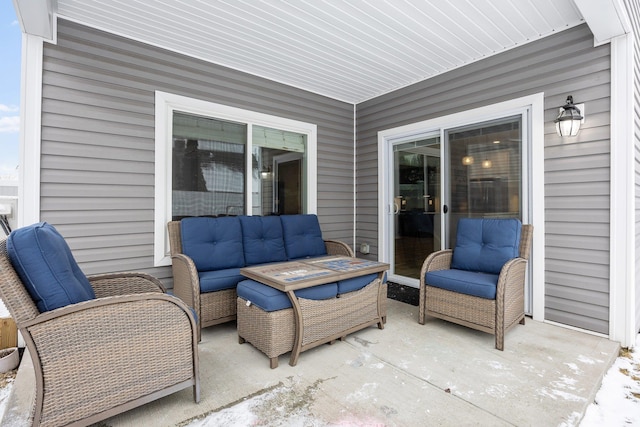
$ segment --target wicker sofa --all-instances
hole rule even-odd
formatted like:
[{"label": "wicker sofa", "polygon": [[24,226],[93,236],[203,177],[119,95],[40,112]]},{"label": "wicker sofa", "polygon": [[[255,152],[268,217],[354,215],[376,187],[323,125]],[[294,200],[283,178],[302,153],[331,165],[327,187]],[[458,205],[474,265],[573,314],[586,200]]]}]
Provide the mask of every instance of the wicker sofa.
[{"label": "wicker sofa", "polygon": [[237,319],[237,284],[246,279],[240,273],[241,267],[326,255],[337,255],[354,256],[352,249],[343,242],[323,239],[317,216],[309,214],[295,215],[267,216],[199,217],[186,218],[168,223],[173,273],[173,293],[195,310],[201,328]]},{"label": "wicker sofa", "polygon": [[88,425],[188,387],[193,387],[194,401],[199,402],[200,387],[198,370],[197,329],[191,310],[179,299],[166,294],[162,285],[156,278],[142,273],[118,273],[84,277],[62,236],[49,224],[41,223],[15,230],[8,238],[0,241],[0,296],[12,315],[25,341],[34,366],[36,381],[36,400],[30,418],[33,426]]},{"label": "wicker sofa", "polygon": [[464,218],[459,221],[455,248],[434,252],[425,259],[420,276],[419,323],[424,324],[427,316],[432,316],[495,335],[495,348],[503,351],[505,332],[517,324],[525,324],[524,301],[524,288],[526,268],[531,245],[533,229],[533,225],[522,225],[518,219],[496,219]]}]

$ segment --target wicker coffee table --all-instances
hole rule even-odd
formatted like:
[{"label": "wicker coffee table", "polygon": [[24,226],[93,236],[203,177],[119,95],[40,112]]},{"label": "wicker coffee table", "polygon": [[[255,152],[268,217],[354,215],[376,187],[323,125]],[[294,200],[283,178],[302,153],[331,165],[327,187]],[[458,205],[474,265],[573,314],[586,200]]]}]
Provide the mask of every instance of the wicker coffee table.
[{"label": "wicker coffee table", "polygon": [[[301,352],[325,343],[334,341],[351,333],[376,324],[380,330],[384,328],[381,305],[386,295],[383,291],[383,276],[389,265],[385,263],[343,256],[328,256],[318,258],[242,268],[239,272],[246,277],[274,288],[286,293],[292,303],[295,322],[294,343],[289,364],[295,366]],[[343,298],[335,298],[331,300],[300,300],[295,296],[294,291],[314,286],[366,275],[378,273],[375,286],[367,285],[368,291],[362,292],[361,298],[349,300],[345,299],[343,304],[339,301]],[[364,306],[370,306],[373,300],[376,310],[363,310]],[[366,292],[375,292],[367,297]]]}]

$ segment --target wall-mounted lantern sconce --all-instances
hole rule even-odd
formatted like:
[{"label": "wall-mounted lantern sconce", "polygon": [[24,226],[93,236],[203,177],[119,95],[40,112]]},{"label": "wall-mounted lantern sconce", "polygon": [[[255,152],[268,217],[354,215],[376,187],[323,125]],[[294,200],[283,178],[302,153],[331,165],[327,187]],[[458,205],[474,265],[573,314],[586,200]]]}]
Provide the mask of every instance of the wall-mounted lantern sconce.
[{"label": "wall-mounted lantern sconce", "polygon": [[467,155],[462,158],[462,164],[466,166],[468,166],[474,163],[474,159],[473,156],[472,156]]},{"label": "wall-mounted lantern sconce", "polygon": [[492,161],[488,159],[486,159],[482,161],[482,168],[488,169],[492,167]]},{"label": "wall-mounted lantern sconce", "polygon": [[262,169],[261,174],[262,179],[267,179],[271,177],[271,168],[269,167],[267,167]]},{"label": "wall-mounted lantern sconce", "polygon": [[[584,112],[584,105],[582,104],[574,105],[572,96],[568,96],[565,105],[559,109],[560,112],[558,116],[554,121],[556,124],[556,129],[559,136],[576,136],[584,119],[583,110]],[[582,113],[579,107],[582,107]]]}]

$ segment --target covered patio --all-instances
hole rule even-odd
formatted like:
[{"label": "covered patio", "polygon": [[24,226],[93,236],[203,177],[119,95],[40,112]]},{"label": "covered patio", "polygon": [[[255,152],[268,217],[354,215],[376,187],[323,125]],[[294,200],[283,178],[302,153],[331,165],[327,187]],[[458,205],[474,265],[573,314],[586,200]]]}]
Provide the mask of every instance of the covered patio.
[{"label": "covered patio", "polygon": [[[130,426],[185,426],[207,417],[212,425],[294,425],[317,426],[339,425],[376,426],[468,425],[578,425],[600,386],[601,379],[618,354],[619,344],[608,339],[529,319],[525,325],[518,325],[507,333],[504,352],[495,350],[493,336],[430,317],[425,325],[417,324],[418,309],[413,305],[388,299],[388,319],[384,331],[373,327],[348,336],[345,341],[318,347],[302,354],[296,367],[288,366],[289,353],[280,357],[280,367],[270,370],[268,358],[248,344],[238,344],[235,322],[204,329],[199,350],[202,401],[198,404],[193,403],[191,389],[187,389],[107,420],[103,423],[113,427]],[[33,372],[30,367],[30,359],[24,357],[4,421],[11,426],[30,426],[27,416],[33,406]]]},{"label": "covered patio", "polygon": [[[202,401],[197,405],[187,389],[103,421],[99,426],[189,426],[206,417],[212,425],[578,425],[620,347],[631,346],[640,325],[640,290],[635,272],[640,244],[635,224],[640,188],[635,182],[640,141],[635,132],[640,104],[633,96],[640,72],[638,54],[638,0],[486,2],[482,6],[453,2],[387,2],[383,8],[373,2],[326,2],[319,8],[314,1],[249,3],[203,2],[117,2],[60,0],[35,7],[29,0],[14,1],[24,35],[19,226],[46,221],[58,227],[86,275],[115,271],[143,271],[154,276],[175,292],[166,223],[186,214],[172,204],[185,193],[236,192],[239,201],[215,201],[209,212],[185,212],[190,215],[269,215],[278,199],[277,166],[305,154],[299,212],[318,214],[325,238],[347,242],[359,257],[391,264],[388,280],[417,288],[417,273],[405,270],[398,237],[412,238],[407,257],[420,264],[430,250],[447,247],[447,236],[460,213],[514,216],[535,227],[526,302],[526,326],[517,325],[506,334],[504,351],[494,350],[494,336],[432,318],[420,326],[417,306],[390,299],[386,328],[366,328],[331,346],[322,345],[302,354],[296,367],[288,366],[288,355],[280,356],[278,369],[270,369],[268,358],[249,344],[239,344],[235,321],[204,329],[198,346]],[[239,171],[224,187],[173,188],[173,155],[197,140],[210,145],[204,159],[223,154],[222,143],[242,148],[243,156],[228,148],[230,170]],[[25,356],[3,424],[28,426],[35,390],[30,358]],[[585,118],[580,135],[569,139],[556,133],[554,121],[568,94],[584,105]],[[172,132],[196,116],[214,128],[239,124],[242,143],[222,135]],[[300,136],[305,144],[281,151],[253,136],[269,129]],[[488,197],[503,190],[499,159],[514,167],[513,197]],[[471,130],[483,139],[463,144],[454,157],[448,147],[456,130]],[[420,149],[413,169],[387,161],[406,148],[405,143]],[[495,140],[485,129],[507,123],[515,134]],[[412,212],[429,217],[428,227],[410,226]],[[507,143],[521,151],[494,153],[486,148]],[[430,238],[427,251],[415,242],[416,237]],[[480,203],[473,195],[488,194]]]}]

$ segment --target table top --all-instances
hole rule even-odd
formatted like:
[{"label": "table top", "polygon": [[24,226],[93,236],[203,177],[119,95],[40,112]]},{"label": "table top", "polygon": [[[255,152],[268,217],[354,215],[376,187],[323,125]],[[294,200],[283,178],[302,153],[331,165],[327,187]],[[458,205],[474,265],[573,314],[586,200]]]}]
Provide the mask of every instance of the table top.
[{"label": "table top", "polygon": [[364,259],[341,256],[327,256],[323,257],[241,268],[240,273],[244,276],[286,292],[364,275],[383,272],[389,268],[389,264]]}]

